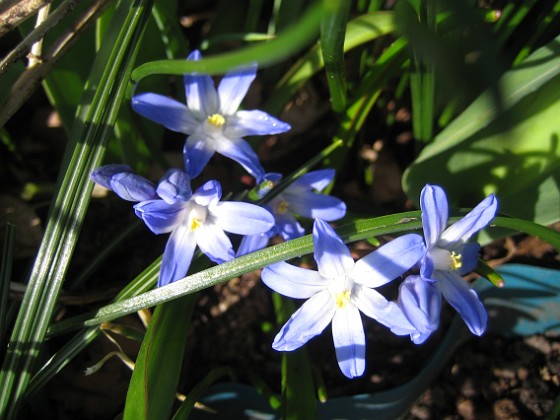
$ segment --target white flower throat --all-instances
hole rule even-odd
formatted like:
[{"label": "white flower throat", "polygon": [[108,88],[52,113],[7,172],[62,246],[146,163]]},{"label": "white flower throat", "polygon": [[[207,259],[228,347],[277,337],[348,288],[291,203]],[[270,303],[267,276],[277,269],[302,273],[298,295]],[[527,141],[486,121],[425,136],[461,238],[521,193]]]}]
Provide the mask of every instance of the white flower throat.
[{"label": "white flower throat", "polygon": [[330,286],[330,290],[336,305],[337,309],[343,309],[350,303],[352,294],[353,284],[352,280],[345,276],[346,277],[340,278],[335,278]]},{"label": "white flower throat", "polygon": [[190,208],[187,213],[186,222],[189,231],[194,232],[202,226],[206,220],[207,214],[208,212],[206,207],[200,205],[193,203],[189,206]]},{"label": "white flower throat", "polygon": [[453,251],[437,247],[433,247],[429,252],[433,260],[434,265],[434,269],[438,270],[449,271],[447,270],[455,271],[459,270],[462,266],[462,255]]}]

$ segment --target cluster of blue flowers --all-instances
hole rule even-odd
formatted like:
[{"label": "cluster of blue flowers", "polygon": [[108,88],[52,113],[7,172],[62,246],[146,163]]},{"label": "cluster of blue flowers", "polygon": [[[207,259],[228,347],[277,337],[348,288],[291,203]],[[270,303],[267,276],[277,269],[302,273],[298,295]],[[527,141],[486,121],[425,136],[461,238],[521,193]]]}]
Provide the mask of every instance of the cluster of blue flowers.
[{"label": "cluster of blue flowers", "polygon": [[[462,219],[448,227],[448,202],[442,187],[427,185],[420,194],[424,237],[410,233],[395,239],[355,262],[346,246],[327,222],[343,218],[347,206],[339,199],[320,193],[334,180],[334,171],[329,169],[314,171],[302,176],[263,207],[244,202],[221,201],[222,190],[219,181],[209,180],[193,193],[190,180],[199,175],[215,152],[233,159],[245,168],[257,181],[257,195],[262,197],[281,180],[282,174],[265,172],[256,154],[243,136],[279,134],[291,129],[289,125],[260,110],[237,110],[256,75],[256,66],[225,74],[216,90],[210,75],[186,75],[184,79],[187,105],[155,93],[141,93],[132,98],[132,107],[136,112],[170,129],[187,135],[184,150],[185,169],[171,169],[155,184],[134,172],[126,165],[114,164],[98,168],[91,175],[93,181],[113,191],[123,199],[135,202],[134,211],[155,234],[171,233],[164,252],[157,286],[163,286],[186,276],[197,245],[202,252],[218,264],[265,247],[270,239],[278,234],[286,241],[305,235],[295,215],[314,219],[313,232],[314,255],[318,270],[314,271],[282,262],[263,268],[262,279],[267,286],[284,296],[308,300],[296,311],[274,339],[273,348],[280,351],[295,350],[320,333],[332,322],[332,335],[341,372],[350,378],[362,375],[365,368],[365,338],[360,312],[384,325],[397,335],[409,335],[414,343],[423,343],[438,327],[443,297],[456,309],[474,335],[482,335],[487,325],[487,313],[477,295],[461,277],[476,268],[479,244],[467,242],[471,236],[489,224],[497,210],[497,199],[490,195]],[[394,280],[414,269],[416,274],[410,275],[400,284],[398,299],[392,302],[374,289]],[[226,232],[244,235],[236,252]],[[200,60],[200,53],[195,50],[187,59]]]}]

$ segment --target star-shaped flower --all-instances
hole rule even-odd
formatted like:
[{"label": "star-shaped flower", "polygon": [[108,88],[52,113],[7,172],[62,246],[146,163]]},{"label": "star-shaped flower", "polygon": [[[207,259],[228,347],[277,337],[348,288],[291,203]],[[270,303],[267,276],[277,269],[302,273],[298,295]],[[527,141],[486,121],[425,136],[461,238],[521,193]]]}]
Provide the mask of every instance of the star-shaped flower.
[{"label": "star-shaped flower", "polygon": [[[296,219],[295,215],[313,219],[321,219],[325,221],[334,221],[343,217],[346,213],[346,205],[341,199],[320,193],[334,180],[335,173],[334,169],[322,169],[305,174],[296,180],[277,196],[273,198],[266,207],[274,214],[276,226],[268,232],[263,234],[244,237],[238,251],[238,255],[243,255],[264,248],[270,238],[276,235],[281,235],[284,240],[290,240],[305,235],[305,230]],[[282,179],[282,175],[277,173],[269,173],[264,176],[257,191],[258,195],[262,197]]]},{"label": "star-shaped flower", "polygon": [[122,165],[112,165],[96,169],[91,175],[94,181],[111,189],[123,198],[138,202],[134,207],[136,213],[154,233],[159,234],[172,232],[164,251],[158,283],[158,287],[182,278],[187,274],[196,246],[214,262],[222,263],[235,257],[232,244],[225,232],[243,235],[252,235],[268,231],[274,224],[274,219],[268,210],[253,204],[240,202],[220,202],[222,192],[220,184],[216,181],[212,180],[205,183],[192,194],[190,186],[190,180],[186,172],[178,169],[170,169],[155,187],[149,190],[150,181],[138,175],[132,174],[130,168]]},{"label": "star-shaped flower", "polygon": [[427,185],[422,189],[420,201],[426,248],[420,266],[420,275],[403,282],[400,289],[399,304],[409,320],[418,330],[416,334],[410,337],[417,343],[423,342],[438,326],[441,307],[441,295],[457,310],[472,333],[476,335],[482,335],[486,328],[488,317],[486,310],[475,292],[461,276],[470,272],[477,266],[477,259],[480,248],[480,244],[467,242],[471,236],[489,224],[497,212],[498,203],[495,195],[489,195],[462,219],[446,228],[448,221],[448,201],[444,190],[440,186]]},{"label": "star-shaped flower", "polygon": [[[142,93],[132,97],[132,108],[141,115],[174,131],[188,135],[184,149],[184,156],[188,173],[191,178],[198,176],[215,152],[231,158],[240,164],[253,176],[258,179],[264,175],[264,171],[255,152],[243,138],[247,136],[279,134],[290,130],[289,125],[260,110],[238,110],[240,105],[256,75],[256,65],[248,68],[227,73],[222,79],[216,91],[212,78],[208,75],[189,74],[184,76],[187,105],[167,97],[153,93]],[[187,60],[199,60],[202,56],[196,49],[188,56]]]},{"label": "star-shaped flower", "polygon": [[362,375],[365,368],[365,338],[360,311],[391,329],[395,334],[404,335],[409,334],[411,326],[397,305],[384,297],[373,289],[389,282],[402,274],[415,264],[422,257],[424,250],[423,240],[419,235],[413,234],[404,235],[390,242],[356,262],[352,259],[349,249],[327,223],[319,219],[314,222],[313,235],[314,255],[319,271],[310,270],[282,262],[266,267],[262,273],[262,280],[269,287],[282,295],[298,299],[308,299],[291,317],[274,339],[273,348],[280,351],[292,351],[303,345],[310,339],[319,334],[332,322],[333,339],[339,366],[343,374],[350,378]]}]

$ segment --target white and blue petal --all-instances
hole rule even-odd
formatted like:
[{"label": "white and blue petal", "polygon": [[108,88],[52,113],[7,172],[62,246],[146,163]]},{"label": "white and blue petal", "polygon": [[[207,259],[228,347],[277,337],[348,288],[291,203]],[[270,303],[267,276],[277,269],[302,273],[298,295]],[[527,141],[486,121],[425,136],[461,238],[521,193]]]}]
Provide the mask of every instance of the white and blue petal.
[{"label": "white and blue petal", "polygon": [[252,176],[257,179],[260,179],[264,176],[265,172],[260,163],[258,156],[249,144],[244,139],[233,139],[219,138],[215,140],[215,151],[239,163]]},{"label": "white and blue petal", "polygon": [[108,164],[94,169],[90,175],[91,180],[107,189],[111,189],[110,182],[112,177],[117,174],[122,172],[127,173],[131,173],[133,172],[132,168],[128,165],[122,164]]},{"label": "white and blue petal", "polygon": [[338,278],[343,277],[353,269],[354,265],[354,261],[347,246],[344,243],[327,223],[319,219],[314,222],[313,229],[314,256],[317,263],[319,273],[326,278]]},{"label": "white and blue petal", "polygon": [[163,256],[157,286],[160,287],[182,278],[186,276],[193,256],[196,245],[196,241],[193,234],[184,226],[180,226],[173,231],[166,245]]},{"label": "white and blue petal", "polygon": [[316,271],[292,265],[282,261],[264,268],[261,275],[262,281],[271,289],[284,296],[299,299],[306,299],[326,289],[328,285],[328,280],[324,278]]},{"label": "white and blue petal", "polygon": [[425,252],[425,247],[422,237],[416,234],[407,234],[393,240],[382,246],[378,249],[365,256],[356,262],[353,269],[349,274],[354,281],[368,287],[373,288],[381,286],[393,280],[408,270],[413,266],[421,259]]},{"label": "white and blue petal", "polygon": [[315,219],[319,219],[327,221],[333,221],[342,218],[346,213],[346,204],[339,199],[328,195],[318,194],[311,192],[293,193],[293,191],[285,190],[282,195],[288,203],[291,211],[304,217]]},{"label": "white and blue petal", "polygon": [[356,285],[352,293],[352,301],[358,308],[362,312],[367,316],[377,321],[391,330],[395,335],[407,335],[414,331],[414,327],[409,322],[395,302],[388,301],[384,296],[372,289]]},{"label": "white and blue petal", "polygon": [[481,202],[470,212],[460,220],[449,227],[441,234],[438,245],[443,246],[447,246],[459,242],[465,242],[474,234],[488,225],[495,216],[497,211],[498,203],[496,198],[492,193]]},{"label": "white and blue petal", "polygon": [[220,199],[222,194],[221,184],[215,180],[209,180],[197,189],[193,195],[192,199],[193,199],[195,203],[201,206],[208,207],[216,205]]},{"label": "white and blue petal", "polygon": [[126,172],[121,172],[111,176],[110,183],[111,190],[124,200],[137,202],[155,199],[157,198],[156,190],[153,183],[142,176]]},{"label": "white and blue petal", "polygon": [[215,152],[215,150],[212,145],[212,141],[205,133],[199,133],[188,136],[184,146],[183,153],[186,170],[190,178],[196,178],[202,171]]},{"label": "white and blue petal", "polygon": [[248,67],[240,70],[235,70],[227,73],[222,79],[218,87],[218,93],[220,104],[220,112],[225,115],[232,115],[239,107],[242,101],[246,95],[251,84],[256,76],[257,68],[257,64],[253,64]]},{"label": "white and blue petal", "polygon": [[283,133],[291,129],[290,125],[274,117],[263,111],[257,110],[249,110],[245,111],[239,111],[232,116],[228,117],[228,121],[224,131],[224,135],[229,138],[239,138],[247,136],[262,135],[270,135]]},{"label": "white and blue petal", "polygon": [[[219,112],[219,99],[212,79],[209,75],[203,74],[186,74],[184,77],[185,90],[187,105],[190,111],[195,114],[198,120],[205,120],[207,117]],[[195,50],[188,56],[187,60],[199,61],[202,57],[199,51]]]},{"label": "white and blue petal", "polygon": [[184,207],[181,203],[173,204],[169,204],[163,200],[149,200],[138,203],[134,206],[135,214],[143,220],[151,231],[157,234],[167,233],[171,231],[182,221]]},{"label": "white and blue petal", "polygon": [[335,174],[335,169],[322,169],[307,173],[302,176],[292,183],[286,190],[287,191],[294,189],[298,190],[301,188],[308,190],[315,190],[320,192],[325,188],[333,181]]},{"label": "white and blue petal", "polygon": [[422,222],[427,246],[430,247],[436,244],[446,226],[448,218],[448,201],[444,190],[438,186],[427,184],[421,191],[420,201],[422,214]]},{"label": "white and blue petal", "polygon": [[351,378],[357,377],[362,375],[365,369],[365,346],[366,348],[364,329],[359,311],[354,305],[350,304],[343,308],[337,309],[332,320],[332,332],[336,355],[339,366],[342,372],[346,377]]},{"label": "white and blue petal", "polygon": [[217,203],[212,209],[212,213],[215,217],[215,222],[224,230],[228,232],[243,235],[252,235],[267,232],[274,226],[275,220],[273,216],[267,209],[253,204],[240,202],[226,202]]},{"label": "white and blue petal", "polygon": [[187,134],[191,134],[195,133],[200,124],[193,113],[184,104],[165,96],[153,93],[141,93],[132,98],[131,103],[133,110],[144,117],[153,121],[173,131]]},{"label": "white and blue petal", "polygon": [[201,251],[213,261],[220,264],[235,258],[235,253],[231,241],[221,228],[207,219],[203,226],[202,226],[195,231],[195,235],[196,241]]},{"label": "white and blue petal", "polygon": [[441,310],[442,300],[442,294],[433,281],[425,281],[419,276],[409,276],[401,284],[399,288],[398,304],[403,313],[416,330],[410,334],[412,341],[416,344],[421,344],[438,328]]},{"label": "white and blue petal", "polygon": [[303,304],[291,317],[276,336],[272,345],[273,348],[278,351],[292,351],[300,347],[312,338],[321,333],[330,323],[336,310],[336,305],[329,290],[324,290],[316,294],[306,301]]},{"label": "white and blue petal", "polygon": [[479,336],[483,334],[487,326],[488,316],[487,312],[475,291],[471,289],[469,284],[465,280],[455,273],[447,271],[435,271],[434,275],[437,281],[436,284],[446,300],[453,306],[460,315],[472,333]]},{"label": "white and blue petal", "polygon": [[190,183],[190,179],[186,173],[179,169],[169,169],[159,182],[156,190],[159,197],[171,204],[179,202],[186,202],[191,198],[192,194]]}]

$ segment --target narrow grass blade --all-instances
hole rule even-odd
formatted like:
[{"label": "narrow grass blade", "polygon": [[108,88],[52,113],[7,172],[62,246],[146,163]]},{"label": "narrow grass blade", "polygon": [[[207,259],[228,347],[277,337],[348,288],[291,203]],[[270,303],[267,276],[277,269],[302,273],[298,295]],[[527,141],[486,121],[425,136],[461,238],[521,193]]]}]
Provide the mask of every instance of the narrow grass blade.
[{"label": "narrow grass blade", "polygon": [[346,97],[347,91],[345,71],[344,50],[344,41],[351,3],[337,0],[328,0],[325,2],[327,11],[321,23],[321,36],[320,43],[331,100],[331,105],[333,110],[338,113],[343,112],[346,106]]},{"label": "narrow grass blade", "polygon": [[[84,104],[71,136],[72,158],[60,184],[60,191],[54,201],[42,244],[32,270],[25,295],[13,331],[0,376],[0,417],[9,419],[16,417],[33,370],[59,292],[73,251],[89,200],[92,187],[89,177],[91,170],[99,164],[108,135],[122,100],[137,42],[141,34],[146,18],[149,14],[149,1],[138,0],[133,5],[121,4],[119,19],[114,19],[111,34],[96,60],[89,86],[90,91],[84,97]],[[113,66],[107,66],[106,62],[111,62]]]},{"label": "narrow grass blade", "polygon": [[12,264],[13,263],[16,229],[14,225],[10,223],[6,223],[4,226],[4,234],[2,258],[0,268],[0,340],[4,339],[5,330],[8,323],[7,322],[8,297],[11,278]]},{"label": "narrow grass blade", "polygon": [[163,418],[169,418],[176,392],[191,318],[197,296],[192,295],[157,306],[141,346],[129,385],[123,418],[125,420],[133,420]]}]

